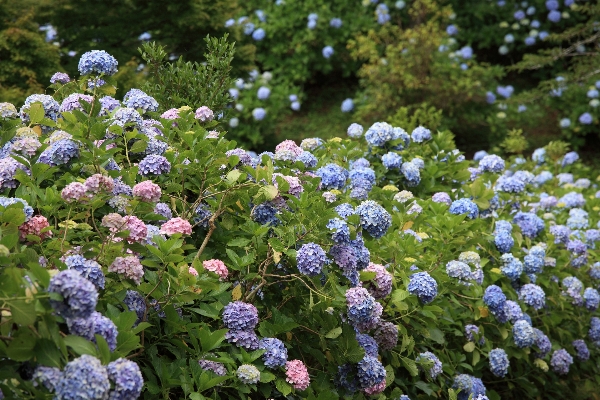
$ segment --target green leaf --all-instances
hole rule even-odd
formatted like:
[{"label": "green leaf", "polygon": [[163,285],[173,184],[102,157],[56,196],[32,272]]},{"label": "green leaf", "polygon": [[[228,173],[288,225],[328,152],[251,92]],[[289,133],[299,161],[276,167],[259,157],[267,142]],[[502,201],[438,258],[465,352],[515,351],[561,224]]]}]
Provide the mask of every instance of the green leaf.
[{"label": "green leaf", "polygon": [[250,239],[244,238],[235,238],[227,243],[227,246],[232,247],[244,247],[250,243],[251,241]]},{"label": "green leaf", "polygon": [[467,352],[473,352],[473,351],[475,348],[475,343],[473,342],[467,342],[463,347],[463,349]]},{"label": "green leaf", "polygon": [[205,353],[210,351],[218,347],[222,343],[225,338],[225,334],[227,333],[228,329],[222,329],[211,333],[207,328],[202,328],[198,333],[198,337],[199,337],[202,349]]},{"label": "green leaf", "polygon": [[35,303],[34,301],[27,302],[26,300],[18,300],[10,302],[10,308],[13,320],[15,323],[26,326],[31,325],[35,322],[36,318]]},{"label": "green leaf", "polygon": [[260,382],[265,383],[271,382],[272,381],[276,379],[276,377],[275,375],[271,373],[266,371],[262,371],[260,374]]},{"label": "green leaf", "polygon": [[457,392],[453,389],[450,388],[449,390],[448,388],[449,400],[457,400],[458,398],[458,392]]},{"label": "green leaf", "polygon": [[148,143],[146,141],[142,140],[138,140],[131,146],[130,151],[130,152],[135,153],[141,153],[145,151],[147,147]]},{"label": "green leaf", "polygon": [[26,361],[32,359],[35,355],[34,347],[36,346],[36,338],[33,332],[27,328],[20,328],[13,338],[8,344],[6,351],[8,358],[15,361]]},{"label": "green leaf", "polygon": [[339,337],[342,333],[342,329],[341,327],[337,327],[328,332],[325,336],[326,338],[331,339],[335,339]]},{"label": "green leaf", "polygon": [[226,183],[231,186],[232,185],[236,182],[242,174],[242,172],[237,169],[233,169],[226,175],[225,180]]},{"label": "green leaf", "polygon": [[45,366],[52,367],[61,368],[61,352],[53,341],[49,339],[43,338],[38,340],[35,346],[35,355],[37,362]]},{"label": "green leaf", "polygon": [[72,348],[77,354],[81,355],[86,354],[90,355],[97,356],[96,346],[91,342],[79,336],[72,335],[68,335],[63,339],[66,345],[67,346]]},{"label": "green leaf", "polygon": [[276,389],[280,392],[285,396],[286,396],[291,393],[292,389],[292,387],[284,380],[280,378],[278,378],[275,383]]},{"label": "green leaf", "polygon": [[365,281],[369,281],[375,278],[376,274],[376,272],[372,271],[365,271],[363,270],[359,272],[360,277],[360,281],[365,282]]},{"label": "green leaf", "polygon": [[111,358],[111,354],[109,346],[107,342],[103,336],[99,334],[95,334],[96,342],[98,350],[100,361],[101,359],[102,364],[107,364],[110,362]]},{"label": "green leaf", "polygon": [[473,356],[472,365],[474,366],[479,362],[480,358],[480,354],[478,350],[474,350],[472,354]]},{"label": "green leaf", "polygon": [[419,381],[415,383],[415,386],[422,390],[428,395],[430,396],[434,394],[434,392],[428,384],[422,381]]},{"label": "green leaf", "polygon": [[418,369],[416,363],[412,360],[408,358],[404,357],[401,357],[401,359],[402,363],[412,376],[417,376],[418,374]]},{"label": "green leaf", "polygon": [[41,122],[44,117],[45,112],[43,106],[44,105],[40,102],[35,102],[30,105],[29,110],[29,117],[32,124],[38,124]]}]

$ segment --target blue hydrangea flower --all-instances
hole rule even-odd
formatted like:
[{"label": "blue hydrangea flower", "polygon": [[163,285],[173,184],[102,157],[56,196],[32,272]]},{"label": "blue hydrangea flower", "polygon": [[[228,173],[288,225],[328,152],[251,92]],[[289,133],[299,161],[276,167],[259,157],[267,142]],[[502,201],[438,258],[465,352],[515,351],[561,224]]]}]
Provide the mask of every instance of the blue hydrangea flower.
[{"label": "blue hydrangea flower", "polygon": [[24,200],[20,198],[12,198],[8,197],[0,196],[0,206],[5,207],[5,208],[11,205],[19,203],[23,205],[23,211],[25,215],[25,222],[29,221],[29,220],[33,215],[34,211],[32,207]]},{"label": "blue hydrangea flower", "polygon": [[583,296],[585,302],[585,306],[589,311],[593,311],[597,310],[600,304],[600,295],[598,291],[594,288],[589,287],[585,289]]},{"label": "blue hydrangea flower", "polygon": [[545,227],[544,222],[541,218],[534,214],[529,212],[518,212],[513,219],[513,222],[519,226],[524,236],[531,238],[534,238],[538,235],[543,231]]},{"label": "blue hydrangea flower", "polygon": [[362,389],[371,387],[381,383],[386,377],[386,372],[384,367],[381,363],[377,358],[366,355],[357,365],[357,374],[359,385]]},{"label": "blue hydrangea flower", "polygon": [[[29,124],[30,120],[29,114],[30,108],[32,103],[38,102],[42,103],[43,108],[44,112],[44,118],[47,118],[56,121],[60,110],[60,106],[58,102],[54,100],[52,96],[41,94],[34,94],[27,97],[23,105],[20,109],[19,114],[21,119],[24,124]],[[50,131],[51,127],[49,127],[42,125],[42,129],[45,134]]]},{"label": "blue hydrangea flower", "polygon": [[352,138],[357,138],[361,137],[363,133],[363,129],[364,129],[361,124],[353,123],[348,127],[347,132],[348,136]]},{"label": "blue hydrangea flower", "polygon": [[518,280],[520,276],[523,272],[523,266],[522,262],[509,253],[506,253],[501,256],[501,258],[503,265],[501,268],[502,273],[506,276],[512,281]]},{"label": "blue hydrangea flower", "polygon": [[437,282],[426,272],[419,272],[410,276],[410,280],[409,284],[407,288],[410,293],[417,296],[421,302],[426,304],[432,302],[437,295]]},{"label": "blue hydrangea flower", "polygon": [[517,320],[513,326],[513,336],[515,344],[520,348],[530,347],[534,344],[535,340],[535,333],[532,327],[527,321],[523,320]]},{"label": "blue hydrangea flower", "polygon": [[379,349],[378,344],[374,338],[366,334],[357,333],[356,336],[358,343],[365,351],[365,355],[377,358]]},{"label": "blue hydrangea flower", "polygon": [[355,214],[355,212],[354,208],[351,204],[347,203],[343,203],[335,207],[335,210],[338,214],[341,217],[345,219],[350,216]]},{"label": "blue hydrangea flower", "polygon": [[259,341],[259,349],[265,349],[266,351],[262,356],[265,366],[269,368],[273,368],[282,367],[286,364],[288,355],[287,350],[283,342],[276,338],[264,338]]},{"label": "blue hydrangea flower", "polygon": [[145,298],[138,292],[131,290],[127,290],[126,295],[123,301],[129,311],[133,311],[136,313],[137,319],[134,326],[136,326],[143,321],[146,313],[146,305]]},{"label": "blue hydrangea flower", "polygon": [[524,303],[533,307],[534,309],[539,310],[545,306],[545,294],[543,290],[540,286],[530,283],[522,286],[519,292],[519,299],[523,301]]},{"label": "blue hydrangea flower", "polygon": [[502,290],[499,286],[495,285],[491,285],[486,288],[483,298],[484,303],[488,306],[491,311],[494,312],[503,309],[504,305],[506,301],[506,297]]},{"label": "blue hydrangea flower", "polygon": [[382,308],[372,295],[365,288],[355,287],[347,290],[345,295],[346,299],[348,320],[357,327],[364,325],[377,320],[381,314]]},{"label": "blue hydrangea flower", "polygon": [[222,317],[223,323],[227,328],[239,330],[244,329],[254,329],[258,322],[258,312],[256,307],[251,304],[239,301],[235,301],[226,305],[224,308]]},{"label": "blue hydrangea flower", "polygon": [[451,213],[456,215],[463,214],[467,213],[470,219],[477,218],[479,214],[479,210],[476,204],[471,200],[466,198],[462,198],[454,201],[451,205],[449,209]]},{"label": "blue hydrangea flower", "polygon": [[503,159],[496,155],[485,155],[479,162],[479,168],[484,171],[488,172],[499,173],[503,171],[505,167],[505,163]]},{"label": "blue hydrangea flower", "polygon": [[342,167],[334,163],[330,163],[320,168],[316,172],[317,176],[321,177],[321,184],[323,188],[328,189],[341,189],[344,187],[349,175],[348,171]]},{"label": "blue hydrangea flower", "polygon": [[80,336],[95,343],[96,342],[95,335],[97,334],[103,337],[106,341],[111,351],[115,351],[117,344],[117,338],[118,332],[116,327],[112,321],[94,310],[89,318],[77,318],[67,319],[67,323],[71,334]]},{"label": "blue hydrangea flower", "polygon": [[350,98],[348,98],[344,100],[341,105],[341,111],[345,113],[349,112],[353,110],[354,106],[353,100]]},{"label": "blue hydrangea flower", "polygon": [[526,183],[520,179],[514,176],[506,176],[504,175],[499,177],[495,184],[495,189],[498,191],[510,193],[520,193],[524,191],[526,186]]},{"label": "blue hydrangea flower", "polygon": [[201,369],[206,370],[212,371],[214,373],[219,376],[223,376],[227,375],[227,370],[224,365],[223,363],[208,360],[204,359],[199,359],[198,363]]},{"label": "blue hydrangea flower", "polygon": [[431,352],[427,351],[427,352],[420,353],[416,360],[417,363],[427,363],[427,364],[431,363],[431,368],[428,370],[426,370],[426,373],[429,378],[434,379],[440,374],[442,373],[442,368],[443,366],[441,361]]},{"label": "blue hydrangea flower", "polygon": [[342,20],[339,18],[332,18],[330,21],[330,26],[334,28],[339,29],[342,25]]},{"label": "blue hydrangea flower", "polygon": [[466,325],[465,326],[465,335],[468,341],[472,342],[476,341],[475,340],[474,334],[479,334],[479,329],[477,326],[470,324]]},{"label": "blue hydrangea flower", "polygon": [[595,342],[600,341],[600,318],[596,317],[592,317],[590,321],[590,328],[588,332],[589,339]]},{"label": "blue hydrangea flower", "polygon": [[124,102],[127,108],[140,109],[144,112],[154,112],[158,111],[159,105],[157,101],[152,97],[148,95],[144,92],[140,90],[136,92],[128,92],[129,96],[126,95],[124,98]]},{"label": "blue hydrangea flower", "polygon": [[136,399],[140,396],[143,386],[143,378],[138,365],[134,362],[124,358],[120,358],[108,364],[106,368],[109,378],[114,384],[114,389],[110,391],[109,400],[125,400]]},{"label": "blue hydrangea flower", "polygon": [[431,138],[431,131],[428,129],[421,126],[416,127],[411,134],[411,138],[413,142],[420,143],[421,143],[426,140],[430,140]]},{"label": "blue hydrangea flower", "polygon": [[57,399],[107,399],[110,388],[110,384],[107,370],[96,357],[88,355],[83,355],[66,364],[64,369],[61,378],[56,384],[55,391],[55,395]]},{"label": "blue hydrangea flower", "polygon": [[[502,253],[509,253],[514,245],[514,240],[510,232],[505,230],[498,230],[495,235],[494,242],[498,250]],[[519,274],[520,276],[520,271]]]},{"label": "blue hydrangea flower", "polygon": [[338,367],[338,371],[334,379],[334,383],[336,387],[343,389],[348,394],[354,394],[358,389],[358,382],[356,378],[357,370],[356,365],[350,364],[345,364]]},{"label": "blue hydrangea flower", "polygon": [[252,36],[253,40],[258,41],[260,41],[264,39],[266,35],[265,30],[262,28],[257,28],[252,34]]},{"label": "blue hydrangea flower", "polygon": [[301,247],[297,252],[297,267],[302,274],[310,276],[315,276],[321,273],[321,271],[324,265],[328,264],[329,260],[327,259],[325,251],[317,244],[313,243],[308,243],[301,246]]},{"label": "blue hydrangea flower", "polygon": [[558,201],[560,202],[558,203],[564,203],[564,206],[568,208],[579,208],[584,206],[586,202],[582,194],[581,193],[573,192],[569,192],[561,197]]},{"label": "blue hydrangea flower", "polygon": [[509,361],[508,357],[506,353],[503,349],[497,348],[490,351],[489,355],[490,369],[493,375],[503,378],[507,374],[509,366]]},{"label": "blue hydrangea flower", "polygon": [[85,259],[83,256],[77,255],[66,256],[65,263],[68,268],[78,271],[82,276],[92,282],[96,287],[100,289],[104,289],[105,285],[105,277],[102,270],[101,266],[95,261]]},{"label": "blue hydrangea flower", "polygon": [[87,52],[82,55],[79,61],[78,68],[79,72],[83,75],[95,74],[114,75],[117,71],[118,61],[112,56],[105,51],[101,50],[93,50]]},{"label": "blue hydrangea flower", "polygon": [[369,191],[375,183],[376,177],[374,170],[370,168],[365,167],[358,168],[355,166],[349,171],[349,176],[353,188],[359,187]]},{"label": "blue hydrangea flower", "polygon": [[590,358],[590,353],[588,348],[584,340],[580,339],[578,339],[574,341],[573,340],[572,344],[576,351],[576,355],[579,360],[582,361],[586,361]]},{"label": "blue hydrangea flower", "polygon": [[258,349],[259,344],[259,340],[256,334],[253,329],[230,329],[225,335],[225,339],[230,343],[242,348],[253,351]]},{"label": "blue hydrangea flower", "polygon": [[446,272],[449,277],[456,278],[462,283],[463,283],[471,278],[471,269],[466,263],[459,261],[454,260],[446,263]]},{"label": "blue hydrangea flower", "polygon": [[307,151],[303,151],[296,159],[296,161],[300,161],[304,164],[306,168],[315,168],[318,162],[317,158],[311,153]]},{"label": "blue hydrangea flower", "polygon": [[345,244],[349,243],[350,239],[350,231],[347,223],[343,220],[338,218],[333,218],[335,219],[330,219],[326,227],[331,231],[333,231],[332,238],[333,241],[339,244]]},{"label": "blue hydrangea flower", "polygon": [[472,396],[473,400],[474,399],[481,395],[485,395],[486,389],[481,379],[472,376],[467,374],[461,374],[454,377],[454,382],[452,387],[461,391],[458,394],[458,400],[467,400]]},{"label": "blue hydrangea flower", "polygon": [[534,344],[539,350],[536,354],[536,358],[543,358],[550,353],[552,346],[551,342],[545,334],[540,330],[536,328],[533,328],[534,332],[535,339]]},{"label": "blue hydrangea flower", "polygon": [[401,171],[404,176],[406,180],[407,186],[414,187],[418,185],[421,181],[420,172],[418,165],[412,162],[404,162],[401,167]]},{"label": "blue hydrangea flower", "polygon": [[382,156],[382,163],[386,169],[400,169],[400,168],[402,164],[402,157],[396,153],[394,152],[389,152]]},{"label": "blue hydrangea flower", "polygon": [[369,128],[365,134],[365,139],[369,145],[378,147],[382,147],[388,142],[394,139],[393,127],[389,124],[385,122],[376,122]]},{"label": "blue hydrangea flower", "polygon": [[[45,388],[54,393],[56,385],[62,377],[62,372],[57,368],[47,367],[39,365],[35,370],[33,374],[32,380],[34,386],[38,386],[38,384],[42,384]],[[0,396],[0,399],[3,399],[3,396]]]},{"label": "blue hydrangea flower", "polygon": [[148,155],[141,160],[138,165],[139,169],[138,173],[144,176],[152,174],[157,175],[170,172],[171,166],[170,162],[164,157],[159,155],[153,154]]},{"label": "blue hydrangea flower", "polygon": [[88,318],[92,313],[96,306],[98,298],[98,293],[94,285],[89,281],[81,276],[79,272],[74,270],[64,270],[53,276],[48,287],[49,292],[58,294],[62,297],[62,301],[50,299],[50,303],[57,313],[65,318]]},{"label": "blue hydrangea flower", "polygon": [[570,366],[573,362],[572,356],[564,349],[560,349],[555,351],[552,355],[550,364],[554,372],[560,375],[566,375],[569,371]]},{"label": "blue hydrangea flower", "polygon": [[322,53],[323,57],[327,59],[331,57],[334,53],[334,51],[333,47],[328,45],[329,46],[325,46],[322,50]]},{"label": "blue hydrangea flower", "polygon": [[566,224],[568,228],[573,229],[585,229],[589,226],[588,213],[580,208],[574,208],[569,211],[569,216]]},{"label": "blue hydrangea flower", "polygon": [[356,213],[360,218],[361,227],[367,231],[373,238],[379,238],[383,236],[391,225],[391,216],[383,207],[374,201],[370,200],[362,202],[356,209]]}]

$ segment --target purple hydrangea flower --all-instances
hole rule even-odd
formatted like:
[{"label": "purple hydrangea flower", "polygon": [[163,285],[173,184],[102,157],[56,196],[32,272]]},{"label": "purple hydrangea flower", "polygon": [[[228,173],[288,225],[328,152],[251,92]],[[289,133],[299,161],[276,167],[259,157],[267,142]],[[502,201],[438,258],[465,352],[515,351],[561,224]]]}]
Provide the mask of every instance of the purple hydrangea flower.
[{"label": "purple hydrangea flower", "polygon": [[560,375],[566,375],[569,371],[570,366],[573,362],[572,356],[564,349],[560,349],[553,352],[550,364],[554,372]]},{"label": "purple hydrangea flower", "polygon": [[386,232],[391,225],[391,216],[384,208],[374,201],[370,200],[362,202],[355,210],[356,214],[360,217],[360,221],[361,227],[367,231],[373,238],[381,238]]},{"label": "purple hydrangea flower", "polygon": [[407,290],[412,294],[417,296],[421,302],[426,304],[431,302],[437,295],[437,282],[426,272],[419,272],[410,276],[410,280]]},{"label": "purple hydrangea flower", "polygon": [[118,62],[113,56],[102,50],[92,50],[83,54],[79,61],[78,68],[79,72],[83,75],[95,74],[114,75],[117,71]]},{"label": "purple hydrangea flower", "polygon": [[57,313],[65,318],[88,318],[92,313],[96,306],[98,298],[98,293],[94,285],[89,281],[81,276],[79,272],[74,270],[63,270],[51,278],[48,290],[51,293],[58,293],[63,299],[59,300],[50,299],[50,303]]},{"label": "purple hydrangea flower", "polygon": [[508,357],[506,353],[503,349],[497,348],[492,350],[491,350],[489,354],[490,370],[492,374],[498,377],[503,377],[507,374],[509,366],[509,361]]},{"label": "purple hydrangea flower", "polygon": [[301,246],[301,247],[297,252],[297,265],[300,272],[305,275],[311,276],[315,276],[321,273],[323,266],[327,264],[329,261],[324,250],[317,244],[313,243],[308,243]]},{"label": "purple hydrangea flower", "polygon": [[120,358],[108,364],[106,368],[109,378],[114,384],[114,389],[110,391],[109,400],[125,400],[136,399],[140,396],[143,386],[143,378],[138,365],[134,362],[124,358]]},{"label": "purple hydrangea flower", "polygon": [[89,355],[83,355],[66,364],[60,379],[56,384],[55,389],[55,395],[57,399],[107,399],[110,388],[109,376],[107,370],[101,363],[99,359]]},{"label": "purple hydrangea flower", "polygon": [[152,154],[147,156],[139,162],[139,174],[143,175],[147,175],[152,174],[159,175],[165,173],[169,173],[171,169],[171,164],[164,156]]}]

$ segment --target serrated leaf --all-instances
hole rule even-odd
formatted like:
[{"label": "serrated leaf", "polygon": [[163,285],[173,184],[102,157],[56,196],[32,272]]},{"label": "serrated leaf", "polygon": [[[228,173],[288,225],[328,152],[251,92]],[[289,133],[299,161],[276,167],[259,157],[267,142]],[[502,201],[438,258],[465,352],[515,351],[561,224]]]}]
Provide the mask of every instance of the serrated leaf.
[{"label": "serrated leaf", "polygon": [[18,300],[10,302],[10,308],[12,316],[13,321],[18,324],[27,326],[32,324],[36,321],[35,302],[33,301],[28,302],[25,300]]},{"label": "serrated leaf", "polygon": [[72,348],[77,354],[81,355],[86,354],[96,356],[97,354],[95,345],[89,341],[79,336],[69,335],[64,338],[65,345]]},{"label": "serrated leaf", "polygon": [[463,347],[463,349],[467,352],[473,352],[473,351],[475,348],[475,343],[473,342],[467,342]]},{"label": "serrated leaf", "polygon": [[42,120],[44,117],[45,112],[43,106],[44,105],[40,102],[33,102],[29,107],[29,118],[31,123],[34,124],[39,124]]},{"label": "serrated leaf", "polygon": [[242,172],[237,169],[233,169],[227,174],[225,180],[227,184],[232,185],[236,182],[242,174]]},{"label": "serrated leaf", "polygon": [[416,363],[412,360],[410,359],[405,357],[401,357],[401,361],[404,366],[412,376],[417,376],[418,374],[418,369]]},{"label": "serrated leaf", "polygon": [[280,378],[279,378],[275,381],[275,385],[278,391],[282,393],[285,397],[286,396],[291,393],[292,389],[291,385],[290,385],[284,380]]},{"label": "serrated leaf", "polygon": [[342,333],[342,329],[340,326],[329,331],[325,336],[326,338],[331,339],[335,339],[341,335]]}]

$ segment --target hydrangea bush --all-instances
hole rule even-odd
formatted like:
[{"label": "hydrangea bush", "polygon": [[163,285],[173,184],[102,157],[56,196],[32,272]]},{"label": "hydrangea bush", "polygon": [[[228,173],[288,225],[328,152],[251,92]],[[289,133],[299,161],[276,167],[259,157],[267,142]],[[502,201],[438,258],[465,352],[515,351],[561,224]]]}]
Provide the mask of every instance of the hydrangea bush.
[{"label": "hydrangea bush", "polygon": [[[208,108],[162,106],[170,113],[153,112],[153,97],[134,89],[121,100],[106,97],[114,92],[113,69],[85,67],[85,76],[66,84],[55,83],[55,96],[32,96],[21,111],[2,117],[2,155],[0,216],[0,389],[6,398],[106,399],[207,398],[413,398],[489,399],[589,397],[597,386],[600,333],[597,250],[600,195],[587,167],[554,145],[536,151],[536,160],[478,155],[476,162],[464,159],[448,131],[434,132],[422,126],[407,131],[384,122],[361,128],[349,121],[349,137],[281,142],[270,152],[256,155],[241,148],[216,129]],[[61,111],[57,106],[78,89],[81,95],[78,106]],[[23,153],[18,143],[26,137],[40,144]],[[504,190],[509,177],[520,190]]]}]

